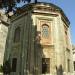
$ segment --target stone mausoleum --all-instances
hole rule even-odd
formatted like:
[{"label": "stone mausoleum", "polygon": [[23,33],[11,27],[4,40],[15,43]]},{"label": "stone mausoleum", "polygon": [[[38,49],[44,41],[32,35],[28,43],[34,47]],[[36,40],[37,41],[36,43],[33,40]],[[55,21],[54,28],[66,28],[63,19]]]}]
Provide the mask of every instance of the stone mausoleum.
[{"label": "stone mausoleum", "polygon": [[10,74],[11,75],[55,75],[59,72],[58,71],[61,73],[63,72],[64,75],[71,75],[73,69],[72,66],[72,49],[71,45],[70,30],[70,23],[68,19],[64,13],[62,9],[57,6],[53,4],[49,3],[37,2],[39,3],[31,3],[24,6],[17,11],[16,14],[11,17],[11,21],[9,26],[9,30],[7,38],[6,47],[4,58],[4,62],[8,60],[9,60],[12,70]]}]

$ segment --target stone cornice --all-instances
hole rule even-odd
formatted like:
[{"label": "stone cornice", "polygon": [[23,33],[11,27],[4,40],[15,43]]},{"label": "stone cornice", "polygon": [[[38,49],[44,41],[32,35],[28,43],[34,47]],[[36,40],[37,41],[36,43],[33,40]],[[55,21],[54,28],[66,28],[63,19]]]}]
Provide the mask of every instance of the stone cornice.
[{"label": "stone cornice", "polygon": [[21,14],[16,16],[14,14],[11,18],[11,22],[12,22],[28,14],[28,12],[25,12]]},{"label": "stone cornice", "polygon": [[40,15],[38,14],[43,15],[49,16],[56,17],[59,15],[57,14],[50,13],[40,12],[32,12],[33,14]]},{"label": "stone cornice", "polygon": [[[61,14],[61,15],[67,23],[69,26],[70,24],[70,23],[68,19],[61,8],[51,3],[37,2],[39,3],[34,4],[36,3],[31,3],[23,6],[23,7],[19,9],[20,10],[15,13],[20,15],[18,15],[18,16],[29,11],[32,11],[37,10],[42,11],[55,12],[56,14],[56,12],[60,14]],[[47,12],[47,14],[48,14],[48,13]]]},{"label": "stone cornice", "polygon": [[7,26],[9,26],[9,23],[2,20],[1,19],[1,23]]}]

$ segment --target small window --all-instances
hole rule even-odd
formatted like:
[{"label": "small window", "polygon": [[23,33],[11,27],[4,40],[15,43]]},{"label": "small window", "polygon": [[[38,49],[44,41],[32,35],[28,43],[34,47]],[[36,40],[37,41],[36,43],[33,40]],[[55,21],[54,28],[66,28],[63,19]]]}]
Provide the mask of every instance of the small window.
[{"label": "small window", "polygon": [[45,24],[43,24],[42,27],[42,37],[44,38],[48,38],[49,36],[49,26]]},{"label": "small window", "polygon": [[45,74],[50,73],[50,58],[42,58],[42,74]]},{"label": "small window", "polygon": [[16,72],[16,68],[17,62],[17,58],[13,58],[12,61],[12,72]]},{"label": "small window", "polygon": [[75,61],[73,62],[74,66],[74,72],[75,70]]},{"label": "small window", "polygon": [[68,72],[70,72],[70,60],[69,59],[67,60]]},{"label": "small window", "polygon": [[14,42],[19,42],[20,40],[20,27],[19,27],[15,29],[14,38]]}]

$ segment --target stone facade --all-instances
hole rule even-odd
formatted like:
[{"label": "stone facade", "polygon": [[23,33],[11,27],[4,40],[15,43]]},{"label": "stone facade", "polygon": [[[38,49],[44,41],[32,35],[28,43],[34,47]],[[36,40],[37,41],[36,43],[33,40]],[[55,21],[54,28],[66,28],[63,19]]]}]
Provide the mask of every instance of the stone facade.
[{"label": "stone facade", "polygon": [[72,48],[73,52],[73,72],[75,75],[75,46],[73,44]]},{"label": "stone facade", "polygon": [[8,59],[11,65],[12,69],[11,75],[45,75],[56,75],[58,72],[59,68],[62,70],[60,71],[62,75],[62,72],[66,74],[64,75],[71,74],[73,72],[72,61],[71,57],[72,51],[70,35],[69,27],[70,29],[70,24],[68,19],[60,8],[53,4],[42,3],[38,3],[36,4],[32,3],[27,5],[21,8],[22,12],[19,13],[19,17],[18,14],[13,16],[9,28],[8,36],[7,41],[5,53],[4,63]]},{"label": "stone facade", "polygon": [[[7,18],[5,14],[4,15],[3,10],[0,10],[0,65],[3,65],[3,61],[5,49],[6,40],[8,31],[8,23],[5,22],[7,22]],[[2,11],[2,12],[1,13],[1,11]]]}]

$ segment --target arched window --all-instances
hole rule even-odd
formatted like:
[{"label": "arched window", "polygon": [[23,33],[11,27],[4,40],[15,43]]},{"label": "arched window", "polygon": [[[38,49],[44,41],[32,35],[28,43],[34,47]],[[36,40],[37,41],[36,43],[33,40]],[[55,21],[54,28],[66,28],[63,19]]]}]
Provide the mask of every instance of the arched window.
[{"label": "arched window", "polygon": [[48,38],[49,36],[49,26],[47,24],[43,24],[42,27],[42,37],[44,38]]},{"label": "arched window", "polygon": [[15,29],[14,38],[14,42],[19,42],[20,40],[20,27],[19,27]]}]

